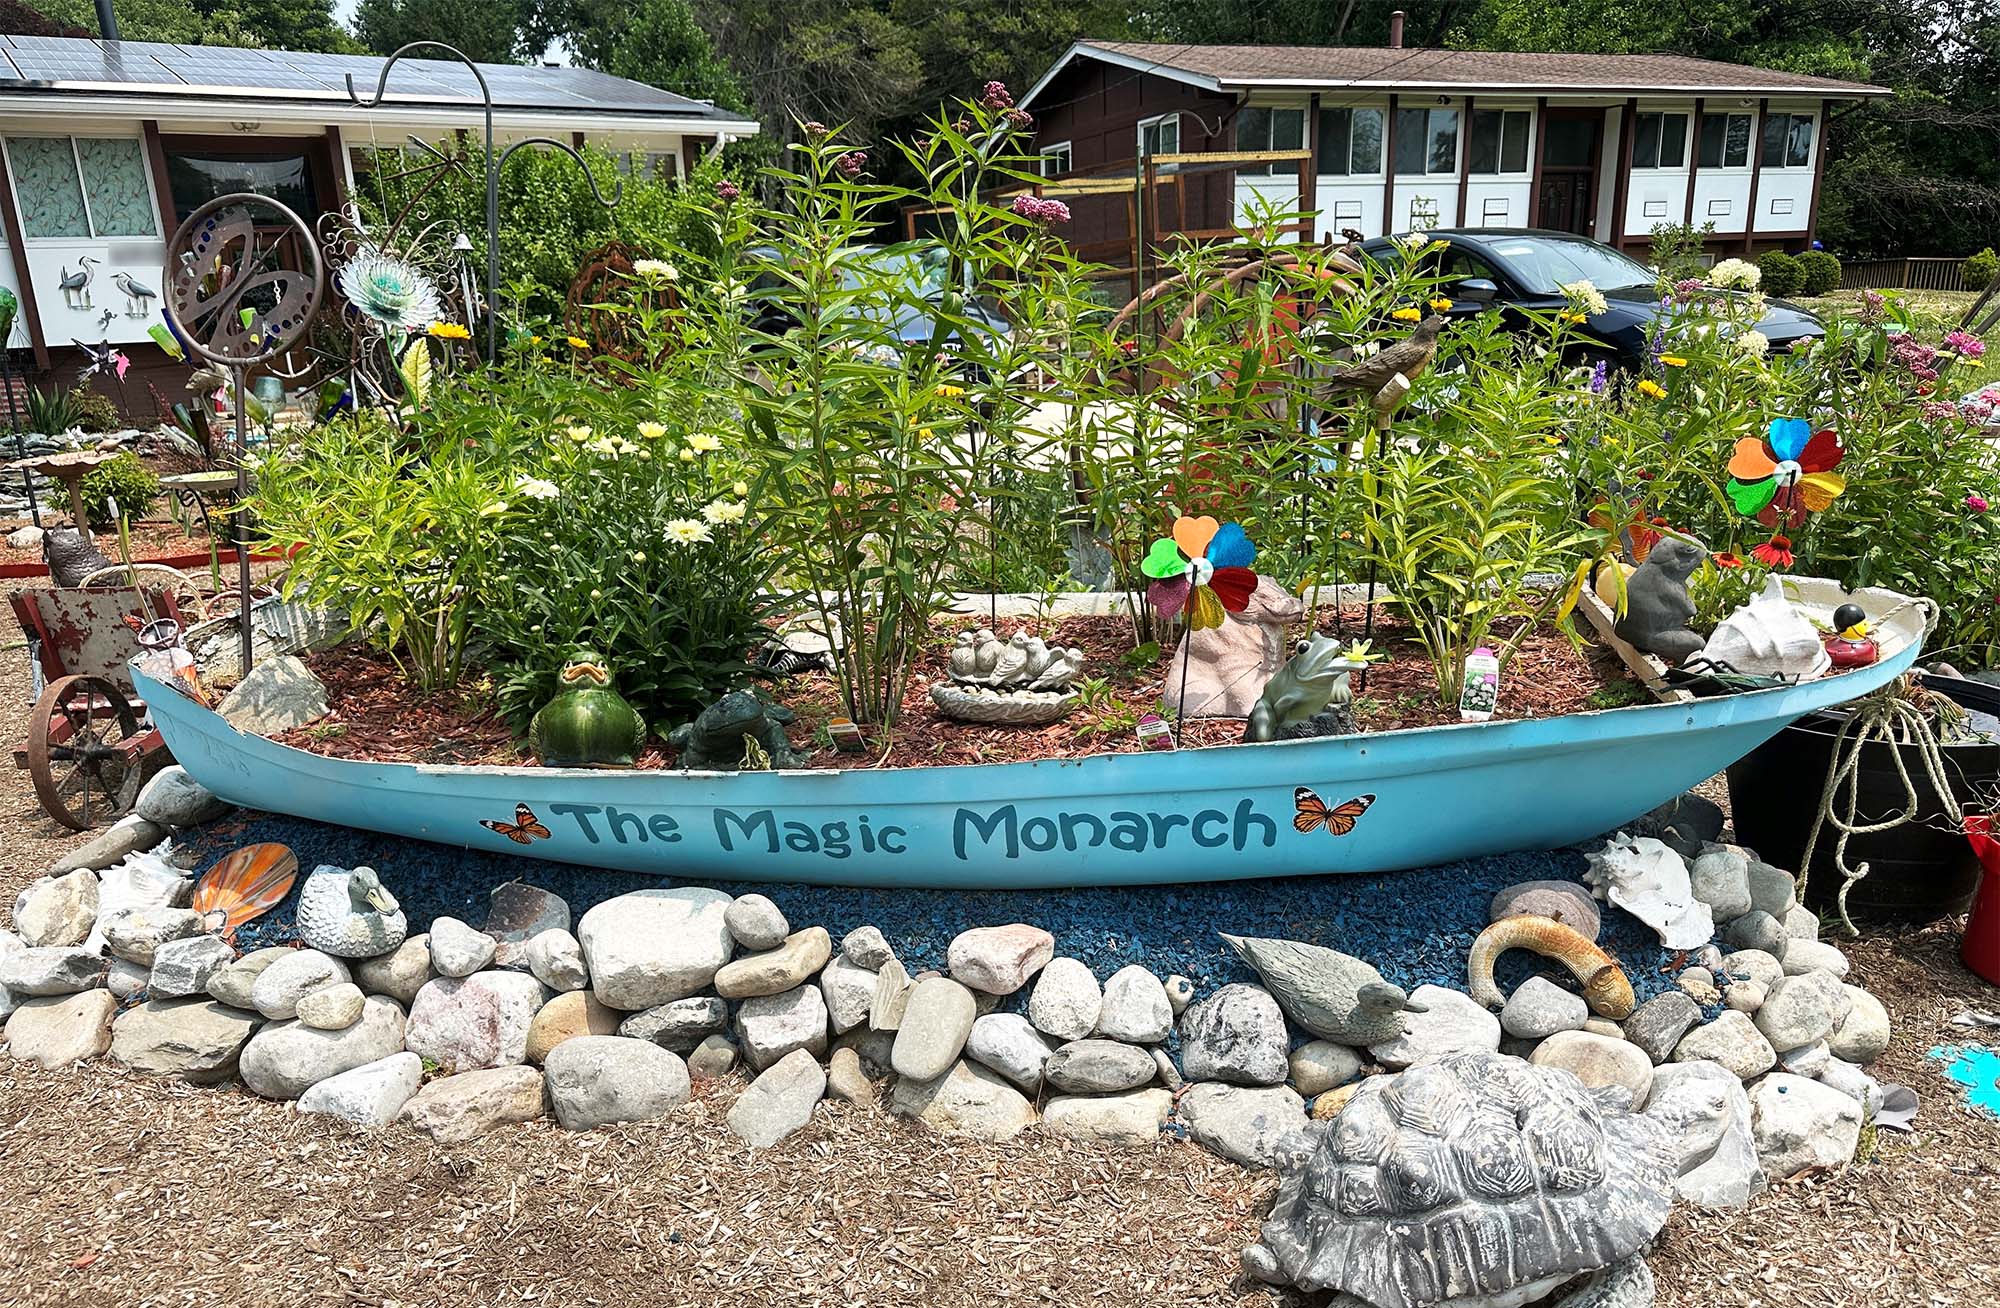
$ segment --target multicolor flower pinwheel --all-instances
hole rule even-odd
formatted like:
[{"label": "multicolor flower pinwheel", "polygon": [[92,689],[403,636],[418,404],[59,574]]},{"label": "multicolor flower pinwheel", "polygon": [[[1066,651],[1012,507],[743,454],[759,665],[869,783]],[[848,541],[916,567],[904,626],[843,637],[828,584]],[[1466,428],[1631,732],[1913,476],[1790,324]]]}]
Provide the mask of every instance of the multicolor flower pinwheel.
[{"label": "multicolor flower pinwheel", "polygon": [[1153,580],[1148,589],[1148,599],[1163,616],[1171,617],[1187,607],[1191,631],[1221,627],[1226,612],[1242,613],[1259,581],[1251,567],[1257,551],[1242,527],[1236,523],[1219,524],[1213,516],[1177,518],[1170,538],[1156,539],[1140,569]]},{"label": "multicolor flower pinwheel", "polygon": [[1814,432],[1803,418],[1772,419],[1765,439],[1746,438],[1738,441],[1727,466],[1731,475],[1724,490],[1739,511],[1768,527],[1803,525],[1808,514],[1825,510],[1845,489],[1845,479],[1833,470],[1840,464],[1844,451],[1837,433],[1830,428]]}]

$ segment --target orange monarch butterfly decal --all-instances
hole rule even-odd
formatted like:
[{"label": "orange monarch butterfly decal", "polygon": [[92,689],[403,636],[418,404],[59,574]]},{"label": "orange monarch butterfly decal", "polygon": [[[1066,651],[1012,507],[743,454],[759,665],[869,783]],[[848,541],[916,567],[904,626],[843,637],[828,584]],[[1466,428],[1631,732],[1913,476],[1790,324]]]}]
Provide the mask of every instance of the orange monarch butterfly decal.
[{"label": "orange monarch butterfly decal", "polygon": [[1295,802],[1297,811],[1292,824],[1300,833],[1310,833],[1322,826],[1332,836],[1343,836],[1351,832],[1376,799],[1374,794],[1363,794],[1330,809],[1311,789],[1302,786],[1295,789]]},{"label": "orange monarch butterfly decal", "polygon": [[551,837],[551,833],[547,827],[541,824],[530,807],[523,802],[516,806],[515,814],[516,820],[513,824],[491,820],[480,820],[481,826],[505,836],[515,843],[525,845],[536,839],[546,839]]}]

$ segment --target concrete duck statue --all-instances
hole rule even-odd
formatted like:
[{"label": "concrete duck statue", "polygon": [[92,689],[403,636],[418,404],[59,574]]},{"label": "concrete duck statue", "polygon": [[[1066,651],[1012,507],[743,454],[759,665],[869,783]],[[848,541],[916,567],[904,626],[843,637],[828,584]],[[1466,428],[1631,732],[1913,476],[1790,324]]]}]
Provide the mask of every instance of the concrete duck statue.
[{"label": "concrete duck statue", "polygon": [[305,945],[339,958],[368,958],[393,950],[404,941],[408,933],[406,918],[397,900],[383,887],[375,870],[363,865],[350,870],[322,864],[308,876],[299,897],[295,923]]},{"label": "concrete duck statue", "polygon": [[1297,1025],[1322,1038],[1354,1047],[1390,1041],[1406,1034],[1402,1013],[1427,1011],[1424,1005],[1412,1003],[1404,990],[1386,981],[1374,967],[1357,958],[1326,947],[1296,941],[1240,937],[1218,932],[1235,953],[1260,976],[1283,1012]]}]

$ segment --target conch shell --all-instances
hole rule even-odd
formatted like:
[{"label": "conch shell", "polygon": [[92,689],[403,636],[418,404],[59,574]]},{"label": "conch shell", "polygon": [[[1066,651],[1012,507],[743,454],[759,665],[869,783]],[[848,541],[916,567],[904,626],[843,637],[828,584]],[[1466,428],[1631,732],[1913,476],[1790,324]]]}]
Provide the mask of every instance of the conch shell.
[{"label": "conch shell", "polygon": [[1632,987],[1616,960],[1572,927],[1545,916],[1523,915],[1504,918],[1485,929],[1476,940],[1469,954],[1470,992],[1473,998],[1491,1010],[1503,1007],[1507,999],[1493,979],[1493,967],[1500,955],[1512,948],[1526,948],[1562,963],[1579,981],[1589,1009],[1601,1016],[1619,1021],[1631,1014],[1636,1002]]}]

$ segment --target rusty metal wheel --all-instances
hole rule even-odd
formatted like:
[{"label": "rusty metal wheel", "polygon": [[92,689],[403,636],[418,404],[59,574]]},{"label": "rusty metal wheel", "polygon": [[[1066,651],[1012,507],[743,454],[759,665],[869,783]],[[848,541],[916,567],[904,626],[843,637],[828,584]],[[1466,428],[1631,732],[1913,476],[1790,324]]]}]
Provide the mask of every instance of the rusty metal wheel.
[{"label": "rusty metal wheel", "polygon": [[33,786],[45,811],[58,822],[77,830],[86,830],[129,811],[137,799],[145,763],[138,751],[124,746],[139,735],[139,717],[119,687],[102,678],[75,674],[50,683],[31,713],[25,750]]}]

